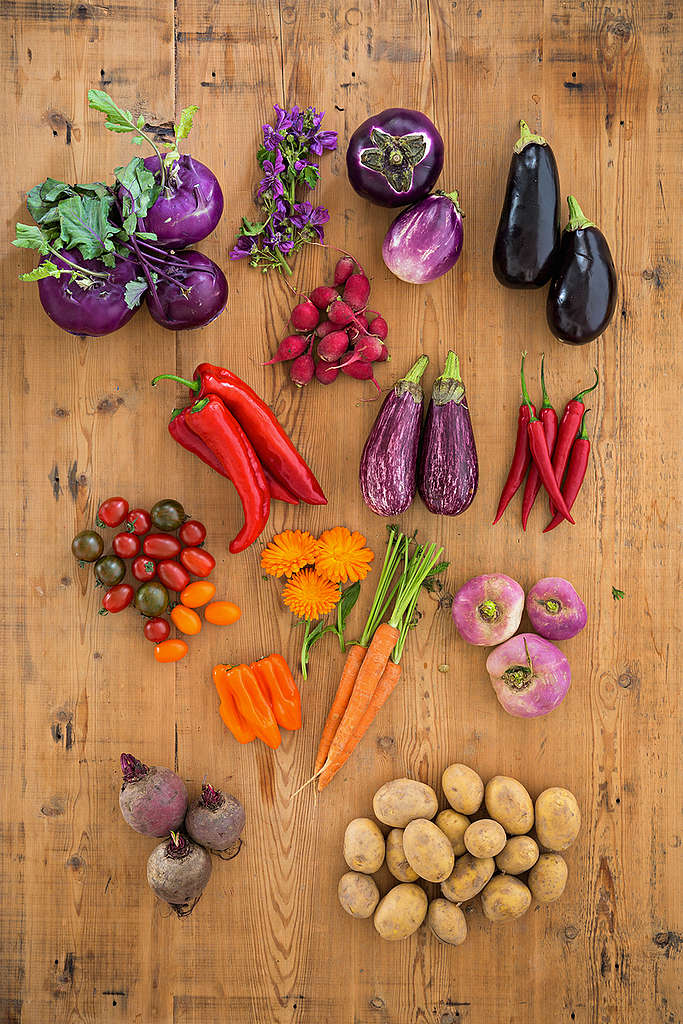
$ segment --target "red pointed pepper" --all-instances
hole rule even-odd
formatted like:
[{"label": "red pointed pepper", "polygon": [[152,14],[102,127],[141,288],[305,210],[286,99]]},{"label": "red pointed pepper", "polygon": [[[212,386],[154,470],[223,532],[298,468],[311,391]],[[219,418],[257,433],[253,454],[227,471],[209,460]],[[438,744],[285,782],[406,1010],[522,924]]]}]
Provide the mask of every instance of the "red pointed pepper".
[{"label": "red pointed pepper", "polygon": [[532,459],[537,467],[542,482],[558,509],[567,520],[574,525],[574,521],[566,505],[558,484],[553,473],[552,464],[545,437],[543,425],[532,409],[526,386],[524,375],[524,357],[522,360],[521,375],[522,393],[531,413],[528,428],[529,446]]},{"label": "red pointed pepper", "polygon": [[[591,446],[585,427],[585,419],[590,410],[586,410],[582,417],[580,430],[572,448],[562,493],[568,508],[571,509],[581,488],[586,474]],[[563,518],[558,511],[542,532],[546,533],[552,530],[562,522]]]},{"label": "red pointed pepper", "polygon": [[[585,408],[584,396],[597,388],[599,381],[598,370],[594,369],[596,379],[594,385],[580,392],[572,399],[566,405],[560,425],[555,449],[552,461],[553,470],[558,486],[562,487],[562,481],[571,449],[576,437]],[[551,513],[556,512],[552,500],[550,506]]]},{"label": "red pointed pepper", "polygon": [[[539,417],[543,425],[545,438],[549,453],[552,457],[558,430],[558,420],[557,415],[548,397],[544,377],[544,355],[541,364],[541,382],[543,398],[542,406],[540,410]],[[536,465],[532,463],[530,467],[523,496],[522,509],[522,526],[525,531],[531,510],[541,487],[541,479]]]},{"label": "red pointed pepper", "polygon": [[[528,426],[530,418],[530,410],[535,415],[536,411],[534,406],[523,401],[519,408],[516,443],[512,462],[507,479],[503,488],[493,525],[499,521],[512,498],[523,482],[530,460],[530,455],[528,433]],[[525,353],[522,357],[522,368],[523,366]]]}]

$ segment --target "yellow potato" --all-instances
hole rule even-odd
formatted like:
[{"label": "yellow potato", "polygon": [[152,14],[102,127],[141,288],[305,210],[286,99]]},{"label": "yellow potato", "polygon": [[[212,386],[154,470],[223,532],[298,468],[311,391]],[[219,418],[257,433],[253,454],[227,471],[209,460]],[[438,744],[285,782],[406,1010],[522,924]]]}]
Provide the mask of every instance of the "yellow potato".
[{"label": "yellow potato", "polygon": [[495,863],[493,858],[476,858],[467,853],[457,859],[452,873],[441,885],[442,895],[452,902],[459,903],[473,898],[479,893],[491,878],[495,869]]},{"label": "yellow potato", "polygon": [[501,872],[512,875],[522,874],[532,868],[540,856],[538,846],[534,839],[529,836],[513,836],[507,842],[504,848],[495,858],[497,867]]},{"label": "yellow potato", "polygon": [[415,882],[419,875],[412,869],[405,856],[403,841],[403,829],[393,828],[386,837],[386,860],[387,868],[394,877],[401,882]]},{"label": "yellow potato", "polygon": [[396,941],[407,937],[419,928],[426,915],[428,902],[426,894],[417,884],[403,883],[393,887],[381,900],[374,914],[374,926],[381,937],[388,941]]},{"label": "yellow potato", "polygon": [[433,818],[438,809],[438,802],[435,791],[426,784],[407,778],[400,778],[385,783],[375,794],[373,801],[373,810],[378,820],[389,826],[403,828],[411,821],[417,818]]},{"label": "yellow potato", "polygon": [[447,837],[451,844],[455,856],[460,856],[466,852],[466,848],[463,839],[465,831],[470,824],[470,818],[451,809],[447,809],[440,812],[435,819],[435,823]]},{"label": "yellow potato", "polygon": [[490,920],[494,922],[501,922],[521,917],[529,908],[531,901],[531,892],[518,878],[508,875],[496,875],[486,886],[482,892],[481,899],[483,913]]},{"label": "yellow potato", "polygon": [[544,854],[539,857],[534,867],[530,870],[528,878],[528,885],[535,900],[541,903],[549,903],[559,898],[564,891],[568,874],[568,869],[563,857],[559,854],[554,853]]},{"label": "yellow potato", "polygon": [[343,850],[344,857],[349,867],[354,871],[371,874],[379,870],[384,861],[385,853],[385,843],[383,835],[378,826],[373,820],[366,818],[358,818],[351,821],[347,827],[344,837]]},{"label": "yellow potato", "polygon": [[496,776],[487,783],[485,791],[485,804],[489,817],[500,823],[509,835],[524,835],[530,831],[534,823],[534,811],[532,799],[523,785],[514,779],[503,776]]},{"label": "yellow potato", "polygon": [[465,916],[460,908],[447,900],[439,898],[431,901],[427,915],[427,923],[432,932],[440,941],[457,946],[463,943],[467,936],[467,926]]},{"label": "yellow potato", "polygon": [[379,901],[379,891],[374,879],[367,875],[355,872],[347,872],[340,879],[338,886],[338,897],[341,905],[348,914],[356,918],[370,918],[375,910]]},{"label": "yellow potato", "polygon": [[581,814],[576,799],[570,791],[559,787],[552,787],[542,792],[536,801],[535,809],[536,815],[536,834],[540,846],[550,851],[561,852],[568,848],[577,837],[581,824]]},{"label": "yellow potato", "polygon": [[471,823],[464,835],[464,843],[469,853],[478,858],[489,857],[494,857],[501,852],[506,843],[506,835],[502,825],[491,819],[482,819]]},{"label": "yellow potato", "polygon": [[442,776],[442,787],[446,798],[453,809],[458,812],[467,815],[475,813],[480,807],[484,792],[484,785],[479,775],[467,766],[456,763],[447,767]]},{"label": "yellow potato", "polygon": [[407,862],[421,878],[437,883],[445,880],[452,872],[454,865],[454,854],[450,841],[434,822],[423,818],[411,821],[406,827],[403,834],[403,846]]}]

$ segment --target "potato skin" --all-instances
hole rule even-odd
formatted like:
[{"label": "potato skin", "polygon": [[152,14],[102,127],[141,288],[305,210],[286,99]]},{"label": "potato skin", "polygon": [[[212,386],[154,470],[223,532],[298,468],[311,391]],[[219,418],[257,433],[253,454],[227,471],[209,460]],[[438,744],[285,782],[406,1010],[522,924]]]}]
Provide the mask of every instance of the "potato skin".
[{"label": "potato skin", "polygon": [[551,787],[542,792],[537,799],[535,807],[536,821],[536,833],[540,847],[555,852],[565,851],[575,840],[581,827],[581,813],[575,797],[569,790],[559,787]]},{"label": "potato skin", "polygon": [[345,832],[343,846],[344,857],[348,866],[353,871],[371,874],[379,870],[385,859],[385,844],[384,837],[376,822],[368,818],[358,818],[352,820],[348,825]]},{"label": "potato skin", "polygon": [[386,862],[388,870],[399,882],[415,882],[419,876],[413,869],[406,859],[403,842],[403,829],[393,828],[386,837]]},{"label": "potato skin", "polygon": [[475,858],[467,853],[456,860],[453,872],[441,885],[442,895],[451,902],[458,903],[466,901],[473,898],[481,891],[491,878],[495,869],[495,863],[493,858]]},{"label": "potato skin", "polygon": [[451,809],[447,809],[440,812],[435,819],[435,823],[447,837],[451,844],[455,856],[461,856],[467,851],[464,842],[464,834],[467,828],[470,824],[470,819],[466,816]]},{"label": "potato skin", "polygon": [[436,938],[445,943],[457,946],[463,943],[467,937],[467,926],[465,916],[460,908],[446,899],[439,898],[431,901],[427,915],[427,924]]},{"label": "potato skin", "polygon": [[406,827],[403,834],[403,848],[410,867],[422,878],[432,882],[439,883],[445,880],[452,872],[454,865],[454,856],[453,849],[449,840],[434,822],[423,818],[411,821]]},{"label": "potato skin", "polygon": [[481,896],[482,909],[485,916],[491,921],[496,923],[519,918],[528,910],[531,902],[531,893],[527,886],[514,876],[506,875],[495,875],[483,890]]},{"label": "potato skin", "polygon": [[568,875],[567,865],[563,857],[556,853],[544,853],[539,857],[537,862],[529,872],[528,881],[528,886],[535,900],[543,904],[552,902],[559,898],[564,891]]},{"label": "potato skin", "polygon": [[495,859],[498,869],[505,874],[518,875],[530,870],[539,858],[539,851],[538,846],[534,839],[529,836],[513,836],[507,842],[505,846]]},{"label": "potato skin", "polygon": [[344,874],[340,879],[338,885],[338,896],[340,904],[347,914],[355,918],[365,919],[372,916],[377,906],[380,896],[378,888],[373,878],[365,874],[351,871]]},{"label": "potato skin", "polygon": [[444,771],[442,777],[442,787],[446,798],[453,809],[461,814],[470,815],[476,812],[480,808],[484,792],[484,785],[479,775],[466,765],[457,763],[448,766]]},{"label": "potato skin", "polygon": [[503,776],[496,776],[487,783],[485,790],[485,805],[490,818],[500,823],[509,835],[524,835],[530,831],[534,823],[534,807],[531,797],[523,785],[515,779]]},{"label": "potato skin", "polygon": [[491,819],[480,819],[469,826],[464,835],[464,843],[469,853],[476,858],[493,857],[500,853],[506,844],[507,838],[502,825]]},{"label": "potato skin", "polygon": [[373,796],[373,810],[377,819],[383,823],[392,827],[404,828],[411,821],[417,818],[433,818],[439,808],[436,794],[432,788],[416,780],[401,777],[385,783]]},{"label": "potato skin", "polygon": [[381,899],[374,916],[374,926],[380,936],[387,941],[397,941],[407,937],[417,930],[422,923],[427,912],[428,901],[425,892],[417,885],[409,883],[401,883],[393,888]]}]

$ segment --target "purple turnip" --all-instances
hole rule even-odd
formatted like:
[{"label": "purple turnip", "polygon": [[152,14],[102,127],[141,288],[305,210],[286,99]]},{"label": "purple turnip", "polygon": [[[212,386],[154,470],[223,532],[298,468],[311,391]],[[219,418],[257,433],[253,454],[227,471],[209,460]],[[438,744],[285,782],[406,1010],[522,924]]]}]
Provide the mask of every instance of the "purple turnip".
[{"label": "purple turnip", "polygon": [[586,607],[574,588],[568,581],[562,578],[551,577],[539,580],[529,592],[526,599],[526,609],[533,628],[542,636],[550,640],[564,640],[573,637],[585,627],[587,620]]},{"label": "purple turnip", "polygon": [[518,583],[502,573],[478,576],[466,582],[453,599],[452,616],[459,633],[469,643],[480,646],[493,646],[501,643],[513,635],[519,626],[524,607],[524,591]]},{"label": "purple turnip", "polygon": [[178,832],[172,831],[169,839],[155,848],[147,861],[147,879],[150,886],[158,897],[168,903],[180,918],[189,915],[196,905],[210,877],[212,869],[211,857],[205,849]]},{"label": "purple turnip", "polygon": [[184,819],[188,803],[188,796],[184,781],[169,768],[154,766],[150,768],[130,754],[121,754],[123,781],[119,797],[120,809],[125,820],[135,831],[146,835],[162,837],[179,828]]},{"label": "purple turnip", "polygon": [[245,811],[240,802],[233,796],[204,783],[202,789],[201,795],[190,802],[185,819],[185,830],[192,839],[206,848],[221,853],[224,859],[231,859],[239,853],[241,846],[240,836],[245,826]]},{"label": "purple turnip", "polygon": [[558,648],[543,638],[531,633],[523,633],[513,637],[494,649],[487,658],[486,667],[498,699],[505,710],[512,715],[520,717],[535,717],[545,715],[559,705],[565,697],[571,682],[570,666],[566,657]]}]

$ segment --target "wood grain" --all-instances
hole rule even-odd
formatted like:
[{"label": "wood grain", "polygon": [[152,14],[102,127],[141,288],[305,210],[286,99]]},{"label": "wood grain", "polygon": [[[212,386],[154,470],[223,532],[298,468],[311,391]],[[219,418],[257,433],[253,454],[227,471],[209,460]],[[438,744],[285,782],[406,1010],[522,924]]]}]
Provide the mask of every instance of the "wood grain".
[{"label": "wood grain", "polygon": [[[2,263],[2,445],[5,522],[0,608],[3,630],[1,690],[0,1022],[312,1024],[674,1023],[680,1019],[681,880],[678,698],[680,279],[675,227],[680,210],[680,7],[671,0],[489,3],[254,0],[70,3],[59,0],[16,0],[1,6],[3,216],[9,238],[29,187],[48,175],[90,181],[131,156],[128,141],[108,134],[87,106],[86,90],[97,85],[152,122],[168,122],[185,104],[200,104],[191,150],[217,172],[226,193],[226,212],[216,234],[200,247],[224,265],[240,215],[252,211],[259,127],[276,103],[316,104],[340,133],[340,151],[324,158],[319,196],[332,213],[326,239],[355,253],[373,275],[372,302],[389,320],[392,361],[379,370],[385,387],[425,351],[435,372],[452,346],[461,357],[480,455],[481,483],[475,506],[462,520],[436,520],[416,501],[401,525],[443,543],[451,560],[447,590],[482,571],[505,570],[527,587],[543,575],[568,575],[586,599],[590,624],[565,647],[573,667],[573,687],[561,710],[534,723],[505,717],[489,690],[482,651],[464,646],[453,631],[447,602],[423,601],[423,620],[410,641],[401,686],[326,794],[288,797],[308,772],[342,660],[331,639],[317,649],[304,695],[305,726],[274,755],[260,744],[237,749],[219,720],[209,667],[280,649],[295,664],[300,640],[272,582],[261,579],[257,550],[227,556],[240,516],[234,493],[171,444],[164,424],[180,393],[148,387],[155,372],[190,373],[202,358],[232,367],[264,395],[320,476],[330,499],[327,509],[276,507],[267,535],[290,525],[318,531],[339,522],[363,530],[380,556],[386,526],[366,511],[355,484],[360,447],[377,411],[359,381],[293,391],[282,369],[259,367],[280,336],[293,300],[286,282],[231,263],[229,311],[204,331],[170,336],[142,313],[110,340],[91,342],[67,337],[44,317],[34,287],[15,283],[31,257],[10,249]],[[343,830],[349,818],[370,813],[373,791],[388,778],[407,773],[436,785],[447,762],[519,777],[533,793],[560,783],[577,793],[586,826],[569,856],[570,880],[562,901],[496,930],[472,907],[466,947],[450,950],[421,933],[398,946],[382,944],[369,923],[346,919],[336,901]],[[171,494],[207,522],[220,590],[244,608],[238,627],[204,632],[176,670],[155,663],[132,614],[100,620],[91,577],[70,559],[69,542],[110,492],[144,505]],[[620,292],[615,322],[597,344],[574,350],[554,343],[544,323],[544,296],[505,291],[492,278],[490,253],[518,117],[551,138],[563,186],[604,229],[616,259]],[[436,119],[447,145],[442,187],[459,188],[466,215],[464,254],[452,274],[422,289],[405,286],[385,272],[378,251],[391,214],[360,201],[345,180],[345,139],[371,111],[391,105],[415,106]],[[127,831],[118,813],[120,751],[177,768],[195,790],[205,774],[243,799],[250,822],[238,860],[216,865],[210,887],[190,919],[169,918],[145,886],[145,860],[154,843]],[[602,385],[591,406],[594,457],[578,507],[578,526],[543,536],[541,507],[522,536],[515,506],[494,531],[488,525],[508,463],[518,401],[517,366],[524,347],[533,367],[546,351],[549,391],[559,407],[599,369]],[[306,290],[329,274],[334,256],[313,248],[298,259],[291,285]],[[358,631],[373,587],[370,580],[348,626]],[[611,600],[612,584],[627,592],[622,603]]]}]

